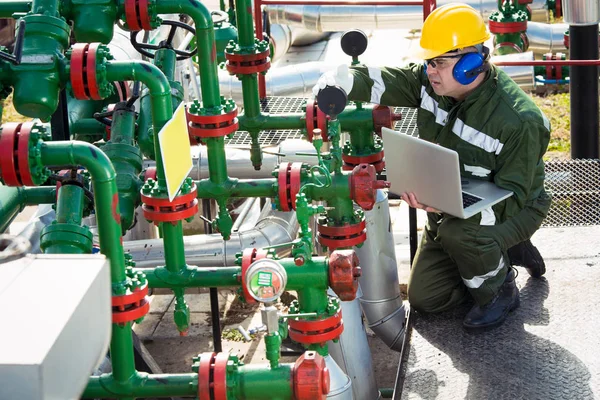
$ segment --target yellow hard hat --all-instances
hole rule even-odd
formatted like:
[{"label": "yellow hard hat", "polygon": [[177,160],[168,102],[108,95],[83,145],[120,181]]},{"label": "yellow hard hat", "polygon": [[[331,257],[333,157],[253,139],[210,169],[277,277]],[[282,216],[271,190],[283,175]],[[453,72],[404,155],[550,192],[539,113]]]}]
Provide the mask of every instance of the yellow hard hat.
[{"label": "yellow hard hat", "polygon": [[486,41],[490,36],[483,19],[479,13],[469,5],[462,3],[451,3],[436,9],[428,16],[423,25],[422,34],[420,41],[420,48],[415,51],[415,57],[426,59],[432,59],[450,51],[480,44]]}]

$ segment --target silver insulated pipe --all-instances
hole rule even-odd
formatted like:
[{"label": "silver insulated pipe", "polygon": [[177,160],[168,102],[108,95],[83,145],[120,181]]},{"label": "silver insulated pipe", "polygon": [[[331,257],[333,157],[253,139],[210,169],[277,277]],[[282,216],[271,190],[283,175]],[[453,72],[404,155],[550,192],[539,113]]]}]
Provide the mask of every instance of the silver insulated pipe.
[{"label": "silver insulated pipe", "polygon": [[[364,325],[360,305],[360,299],[363,295],[359,285],[356,297],[353,301],[341,302],[344,329],[338,341],[332,341],[328,342],[328,349],[330,354],[342,370],[350,379],[352,383],[352,392],[355,399],[376,400],[381,398],[376,381],[372,363],[372,355],[370,350]],[[330,288],[328,294],[335,297],[335,294]]]},{"label": "silver insulated pipe", "polygon": [[[253,228],[247,230],[232,232],[230,240],[224,241],[220,234],[215,234],[184,236],[185,259],[191,265],[195,265],[199,267],[210,267],[231,266],[235,265],[236,253],[240,253],[247,248],[261,248],[279,244],[288,243],[295,239],[298,229],[298,223],[294,212],[281,212],[271,209],[271,204],[268,199],[262,211],[258,221]],[[124,250],[131,254],[138,267],[145,268],[160,266],[164,264],[164,245],[162,239],[132,241],[124,243]]]},{"label": "silver insulated pipe", "polygon": [[[352,29],[396,29],[400,27],[404,29],[421,29],[423,21],[423,6],[314,6],[308,5],[300,6],[278,5],[268,5],[267,9],[271,23],[287,25],[319,32],[337,32]],[[491,13],[498,10],[496,1],[472,0],[462,2],[470,5],[480,12],[483,17],[487,19]],[[535,0],[530,6],[532,13],[532,21],[548,22],[547,6],[545,0]],[[442,0],[437,3],[438,7],[452,2],[452,0]]]},{"label": "silver insulated pipe", "polygon": [[371,211],[365,211],[367,234],[367,239],[361,248],[354,248],[358,256],[363,273],[359,281],[363,294],[360,300],[364,315],[367,321],[369,328],[393,350],[400,351],[402,346],[405,330],[405,322],[406,310],[400,295],[399,282],[393,237],[391,230],[389,207],[387,191],[377,190],[376,204]]}]

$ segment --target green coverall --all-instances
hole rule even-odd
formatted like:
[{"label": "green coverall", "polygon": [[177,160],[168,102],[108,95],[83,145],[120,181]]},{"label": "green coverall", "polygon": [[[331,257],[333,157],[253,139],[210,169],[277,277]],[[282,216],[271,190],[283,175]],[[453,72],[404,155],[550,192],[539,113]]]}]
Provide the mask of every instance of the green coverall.
[{"label": "green coverall", "polygon": [[492,65],[484,81],[462,101],[435,94],[428,80],[422,64],[412,64],[403,68],[376,68],[359,65],[350,68],[354,83],[348,99],[391,106],[418,107],[417,124],[420,137],[459,152],[461,176],[492,181],[499,187],[513,191],[515,195],[465,220],[445,214],[428,213],[428,220],[412,268],[408,286],[408,295],[412,308],[422,312],[440,312],[454,307],[462,302],[469,292],[479,305],[484,305],[493,299],[504,282],[509,265],[507,249],[531,237],[540,226],[550,207],[550,199],[544,189],[544,165],[542,157],[547,148],[550,135],[549,121],[529,97],[502,71]]}]

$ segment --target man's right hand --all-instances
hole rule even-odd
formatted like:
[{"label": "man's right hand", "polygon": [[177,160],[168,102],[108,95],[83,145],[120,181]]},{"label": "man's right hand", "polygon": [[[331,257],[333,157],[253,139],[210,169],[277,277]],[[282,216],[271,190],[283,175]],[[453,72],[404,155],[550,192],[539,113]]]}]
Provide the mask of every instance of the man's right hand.
[{"label": "man's right hand", "polygon": [[440,211],[432,207],[427,206],[418,202],[414,193],[404,193],[401,195],[401,199],[405,201],[410,207],[424,210],[427,212],[439,213]]},{"label": "man's right hand", "polygon": [[335,70],[326,72],[320,77],[315,85],[312,89],[312,91],[315,98],[318,95],[319,91],[327,86],[332,86],[336,85],[341,87],[348,95],[352,89],[353,85],[353,77],[349,71],[348,65],[344,64],[340,64]]}]

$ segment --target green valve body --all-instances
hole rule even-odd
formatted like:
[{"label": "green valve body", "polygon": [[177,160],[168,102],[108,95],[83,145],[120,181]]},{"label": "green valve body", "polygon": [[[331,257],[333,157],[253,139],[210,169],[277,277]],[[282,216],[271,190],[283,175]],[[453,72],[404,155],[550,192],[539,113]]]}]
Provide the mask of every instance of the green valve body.
[{"label": "green valve body", "polygon": [[68,44],[70,29],[68,24],[63,19],[51,16],[30,14],[22,17],[26,24],[23,46],[21,64],[17,65],[5,63],[0,74],[1,81],[14,87],[13,105],[20,114],[30,117],[46,120],[54,113],[58,105],[59,92],[65,80],[65,58],[63,54]]},{"label": "green valve body", "polygon": [[112,39],[114,32],[114,25],[116,20],[117,10],[117,2],[113,0],[69,0],[64,2],[62,13],[73,21],[73,31],[77,42],[84,43],[90,43],[99,42],[107,45]]}]

